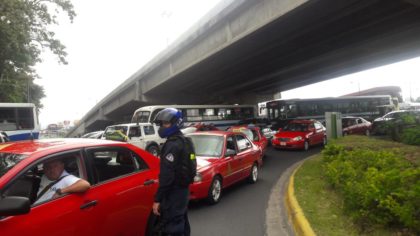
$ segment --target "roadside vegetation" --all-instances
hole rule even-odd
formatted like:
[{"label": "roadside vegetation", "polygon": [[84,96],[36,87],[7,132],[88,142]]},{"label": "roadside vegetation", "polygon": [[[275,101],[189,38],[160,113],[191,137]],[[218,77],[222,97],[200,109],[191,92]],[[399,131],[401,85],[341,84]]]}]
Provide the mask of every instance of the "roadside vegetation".
[{"label": "roadside vegetation", "polygon": [[297,199],[313,229],[319,235],[419,235],[420,228],[420,147],[396,142],[361,136],[348,136],[334,141],[327,145],[322,153],[306,161],[295,175],[295,191]]},{"label": "roadside vegetation", "polygon": [[400,142],[411,145],[416,145],[420,146],[420,116],[412,114],[407,114],[398,119],[393,120],[387,123],[386,123],[385,127],[386,133],[391,139],[395,141]]}]

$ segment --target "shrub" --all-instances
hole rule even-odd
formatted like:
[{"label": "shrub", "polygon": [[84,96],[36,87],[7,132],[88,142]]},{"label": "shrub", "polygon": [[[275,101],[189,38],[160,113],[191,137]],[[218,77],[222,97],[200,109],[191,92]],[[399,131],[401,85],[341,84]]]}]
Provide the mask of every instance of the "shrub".
[{"label": "shrub", "polygon": [[392,140],[412,145],[420,145],[420,117],[413,114],[403,114],[400,118],[387,122],[384,126],[386,132]]},{"label": "shrub", "polygon": [[344,199],[344,204],[346,209],[353,218],[363,226],[375,224],[407,228],[415,232],[420,232],[420,169],[397,154],[393,152],[384,150],[378,151],[354,148],[350,149],[339,145],[328,145],[323,152],[324,170],[328,182],[341,193]]},{"label": "shrub", "polygon": [[405,129],[404,130],[402,133],[401,137],[401,141],[406,144],[413,145],[420,145],[420,126],[415,126],[417,127],[413,127]]}]

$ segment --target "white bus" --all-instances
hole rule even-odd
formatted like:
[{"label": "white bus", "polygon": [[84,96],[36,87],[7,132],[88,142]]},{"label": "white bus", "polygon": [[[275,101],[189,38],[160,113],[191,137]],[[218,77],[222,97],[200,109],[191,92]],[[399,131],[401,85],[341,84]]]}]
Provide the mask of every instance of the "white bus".
[{"label": "white bus", "polygon": [[31,103],[0,103],[0,131],[4,131],[8,136],[11,141],[25,140],[32,139],[38,139],[40,130],[36,109],[35,105]]},{"label": "white bus", "polygon": [[196,123],[212,124],[220,129],[225,129],[233,125],[237,124],[240,120],[257,117],[257,107],[253,105],[157,105],[153,106],[147,106],[137,109],[134,113],[131,121],[134,123],[151,123],[158,112],[166,108],[176,108],[182,112],[185,126]]}]

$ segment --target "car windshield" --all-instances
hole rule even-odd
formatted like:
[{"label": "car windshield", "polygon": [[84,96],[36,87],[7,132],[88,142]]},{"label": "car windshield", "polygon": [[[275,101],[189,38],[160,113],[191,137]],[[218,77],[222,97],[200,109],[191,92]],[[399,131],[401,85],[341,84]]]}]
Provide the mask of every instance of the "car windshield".
[{"label": "car windshield", "polygon": [[286,131],[287,131],[304,132],[308,130],[308,124],[300,123],[289,123],[289,124],[285,126],[283,130]]},{"label": "car windshield", "polygon": [[111,126],[113,127],[108,127],[105,131],[104,135],[107,140],[126,141],[127,137],[126,135],[127,133],[127,126]]},{"label": "car windshield", "polygon": [[0,178],[5,174],[17,164],[25,158],[27,157],[27,155],[10,153],[0,153]]},{"label": "car windshield", "polygon": [[191,138],[194,145],[195,151],[197,156],[216,157],[220,157],[222,154],[222,150],[224,142],[224,138],[222,136],[208,135],[190,135],[189,137]]}]

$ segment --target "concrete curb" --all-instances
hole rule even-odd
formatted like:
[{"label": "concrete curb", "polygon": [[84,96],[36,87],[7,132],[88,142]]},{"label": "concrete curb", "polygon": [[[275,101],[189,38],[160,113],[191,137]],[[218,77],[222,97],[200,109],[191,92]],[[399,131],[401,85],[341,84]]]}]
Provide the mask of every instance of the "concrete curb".
[{"label": "concrete curb", "polygon": [[294,236],[293,228],[291,226],[287,212],[287,209],[285,209],[284,198],[286,194],[287,190],[288,180],[291,175],[293,171],[299,163],[295,163],[284,171],[272,188],[269,198],[268,205],[266,211],[266,231],[265,236]]},{"label": "concrete curb", "polygon": [[300,168],[301,164],[293,171],[293,172],[291,176],[290,177],[289,182],[285,196],[285,203],[287,210],[289,218],[293,226],[296,235],[301,236],[299,235],[306,236],[314,236],[316,235],[312,229],[297,201],[295,197],[294,190],[294,176],[298,169]]}]

